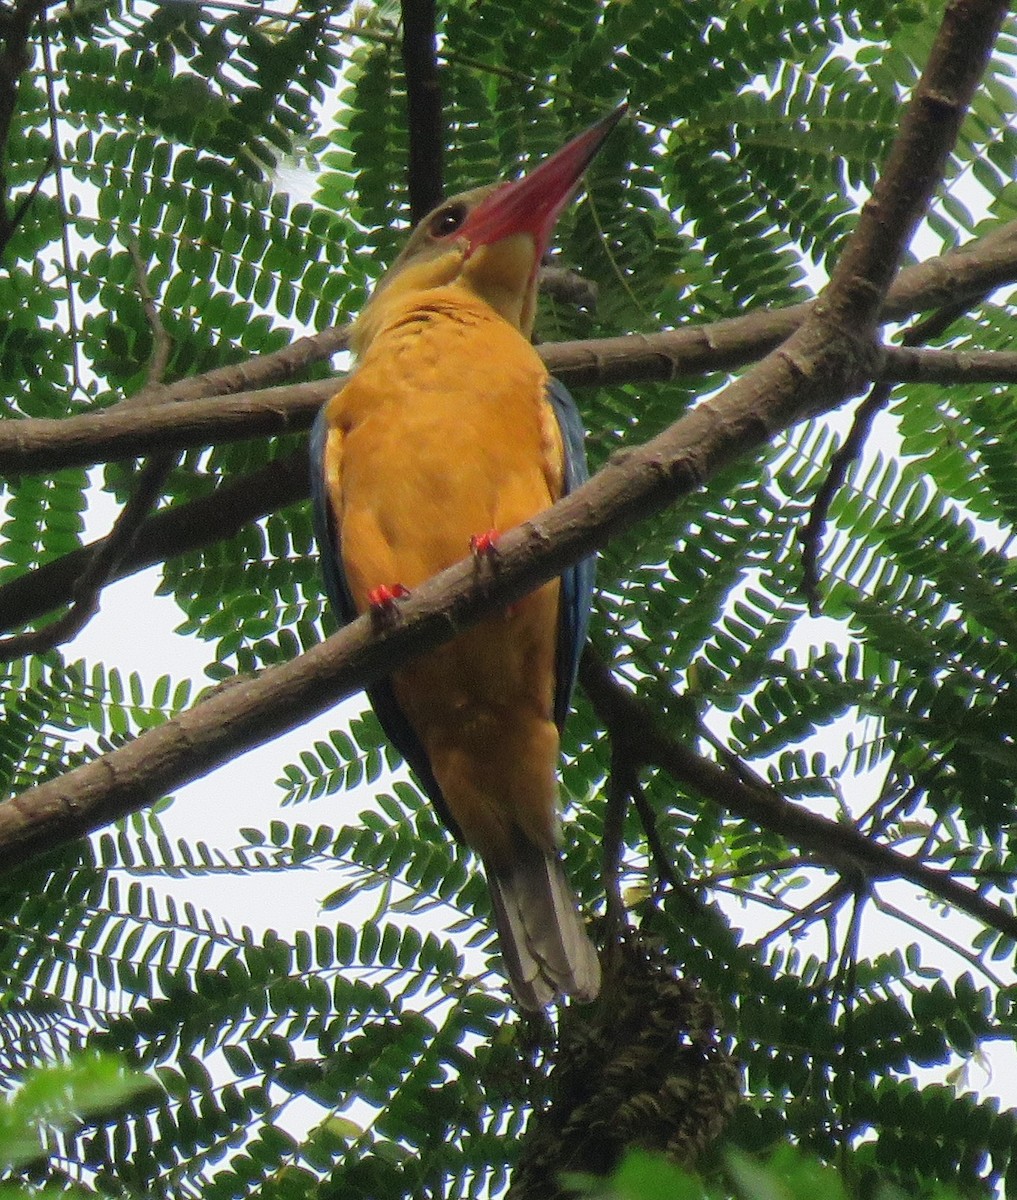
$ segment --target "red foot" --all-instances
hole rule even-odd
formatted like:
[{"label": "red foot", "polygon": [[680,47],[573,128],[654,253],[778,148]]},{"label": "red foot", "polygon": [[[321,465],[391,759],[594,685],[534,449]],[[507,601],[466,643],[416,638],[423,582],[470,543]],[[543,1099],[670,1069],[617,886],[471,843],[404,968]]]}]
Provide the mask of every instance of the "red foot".
[{"label": "red foot", "polygon": [[401,584],[397,583],[392,585],[381,585],[370,590],[368,594],[368,601],[372,616],[378,623],[388,623],[394,620],[397,615],[397,601],[410,595],[409,589]]},{"label": "red foot", "polygon": [[[479,571],[480,565],[485,561],[489,563],[493,572],[497,569],[498,549],[498,543],[502,535],[498,529],[492,529],[472,536],[470,540],[470,548]],[[502,612],[505,619],[512,617],[516,610],[517,605],[509,605]]]},{"label": "red foot", "polygon": [[484,557],[491,558],[497,553],[497,543],[501,535],[498,530],[493,529],[472,536],[470,540],[470,549],[474,556],[478,558]]}]

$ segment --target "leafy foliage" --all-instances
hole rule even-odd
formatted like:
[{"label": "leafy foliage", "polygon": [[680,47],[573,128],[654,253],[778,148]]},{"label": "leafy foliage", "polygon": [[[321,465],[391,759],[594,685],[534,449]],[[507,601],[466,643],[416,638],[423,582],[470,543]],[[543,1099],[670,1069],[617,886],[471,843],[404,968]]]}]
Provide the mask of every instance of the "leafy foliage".
[{"label": "leafy foliage", "polygon": [[[22,1185],[120,1197],[295,1198],[499,1195],[555,1083],[548,1030],[512,1015],[501,984],[485,892],[467,855],[445,835],[367,714],[310,742],[278,775],[288,820],[240,831],[233,849],[170,837],[153,811],[0,880],[0,1077],[15,1092],[0,1117],[23,1130],[35,1087],[67,1090],[80,1077],[32,1072],[69,1054],[113,1054],[160,1084],[97,1106],[74,1097]],[[1005,913],[1013,912],[1017,779],[1013,536],[1017,518],[1017,421],[1009,388],[902,385],[830,511],[821,620],[808,616],[798,537],[840,436],[829,422],[811,422],[716,477],[680,507],[613,541],[602,555],[592,641],[663,732],[762,774],[787,797],[964,882]],[[404,236],[409,132],[394,6],[167,4],[80,2],[35,24],[4,159],[10,212],[26,203],[0,275],[0,412],[10,421],[107,408],[146,385],[159,340],[145,298],[151,294],[170,347],[161,383],[264,355],[354,315]],[[562,217],[559,262],[579,266],[600,292],[591,310],[543,298],[538,329],[544,340],[650,331],[808,299],[849,235],[859,198],[872,184],[937,26],[931,6],[830,0],[510,3],[449,1],[440,17],[449,191],[488,179],[548,152],[625,92],[634,110],[589,172],[587,201]],[[746,1153],[781,1153],[766,1169],[736,1157],[723,1185],[707,1156],[705,1184],[633,1158],[590,1195],[823,1194],[987,1195],[1017,1184],[1017,1114],[971,1080],[990,1048],[1017,1040],[1014,941],[992,923],[957,929],[913,886],[841,874],[656,768],[642,769],[639,787],[654,821],[624,815],[622,884],[639,933],[714,997],[747,1090],[726,1136]],[[165,562],[159,590],[179,608],[182,632],[206,643],[210,681],[291,658],[330,631],[304,503]],[[0,682],[0,779],[7,799],[182,712],[196,686],[166,673],[147,689],[139,675],[50,653],[5,666]],[[922,235],[927,253],[1015,219],[1015,25],[1011,17]],[[92,489],[128,496],[136,473],[115,461],[100,475],[73,469],[6,479],[0,587],[79,548]],[[612,747],[582,696],[564,737],[563,792],[575,805],[565,838],[570,875],[589,910],[601,913]],[[660,431],[728,375],[604,387],[580,394],[594,464]],[[218,880],[279,889],[306,871],[331,872],[322,920],[291,935],[231,922],[214,902]],[[166,500],[184,503],[294,450],[291,435],[188,451],[167,479]],[[1013,345],[1015,316],[1005,295],[972,303],[937,344],[993,350]],[[332,827],[346,792],[368,808]]]},{"label": "leafy foliage", "polygon": [[[0,1103],[0,1162],[5,1167],[23,1167],[45,1158],[47,1137],[64,1126],[77,1124],[82,1118],[104,1120],[112,1113],[128,1111],[138,1106],[145,1093],[159,1092],[157,1085],[139,1074],[126,1072],[115,1058],[94,1054],[76,1056],[63,1064],[32,1068],[12,1096]],[[12,1189],[0,1188],[0,1195],[12,1195]]]},{"label": "leafy foliage", "polygon": [[[572,1176],[577,1194],[587,1200],[715,1200],[720,1197],[735,1197],[739,1200],[767,1200],[775,1195],[794,1200],[807,1200],[818,1193],[834,1200],[845,1200],[856,1192],[845,1185],[849,1176],[790,1147],[781,1147],[764,1163],[755,1162],[736,1152],[728,1154],[722,1179],[707,1181],[693,1176],[660,1157],[637,1151],[630,1152],[608,1179]],[[929,1194],[939,1200],[949,1200],[959,1194],[946,1185],[937,1185]],[[893,1186],[881,1185],[873,1193],[881,1200],[893,1200],[901,1194]]]}]

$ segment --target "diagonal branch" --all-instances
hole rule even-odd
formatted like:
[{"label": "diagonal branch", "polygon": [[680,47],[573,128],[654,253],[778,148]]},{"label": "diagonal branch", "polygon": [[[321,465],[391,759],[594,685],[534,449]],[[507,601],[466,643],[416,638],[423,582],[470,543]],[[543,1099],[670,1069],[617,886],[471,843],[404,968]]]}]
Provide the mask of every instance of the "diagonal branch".
[{"label": "diagonal branch", "polygon": [[157,389],[161,384],[172,353],[172,341],[162,321],[161,316],[149,283],[147,269],[136,240],[131,236],[126,236],[125,242],[134,267],[136,288],[152,335],[153,346],[146,374],[146,386],[131,397],[131,403],[135,405],[146,402],[146,394]]},{"label": "diagonal branch", "polygon": [[211,695],[174,720],[140,735],[132,742],[0,805],[0,866],[8,866],[137,809],[243,751],[296,726],[414,655],[437,645],[480,618],[515,601],[646,516],[656,513],[698,488],[703,481],[801,419],[840,403],[871,372],[877,356],[873,335],[892,272],[929,197],[1007,6],[990,0],[957,0],[951,3],[873,198],[866,204],[831,283],[796,334],[744,376],[639,449],[615,457],[594,479],[500,540],[496,581],[479,577],[470,559],[425,582],[400,607],[401,619],[382,631],[364,616],[302,656]]},{"label": "diagonal branch", "polygon": [[[167,404],[240,393],[265,388],[294,378],[311,366],[330,360],[334,355],[347,349],[350,327],[346,325],[326,329],[316,334],[301,337],[278,350],[249,360],[213,369],[201,375],[191,377],[154,389],[146,389],[144,404]],[[117,410],[134,406],[134,397],[128,397],[115,406]]]},{"label": "diagonal branch", "polygon": [[[860,456],[876,416],[888,403],[892,390],[892,383],[885,379],[875,383],[856,411],[852,425],[842,444],[831,457],[827,475],[813,502],[809,516],[799,535],[802,547],[803,589],[812,616],[820,617],[822,609],[820,594],[819,559],[830,508],[835,496],[842,486],[852,463]],[[992,352],[959,355],[949,351],[932,351],[925,355],[909,355],[907,351],[918,347],[925,341],[943,335],[953,322],[968,310],[969,301],[958,301],[937,311],[909,327],[902,336],[903,355],[884,348],[884,367],[890,364],[899,371],[915,370],[917,379],[934,377],[937,364],[957,371],[957,378],[972,382],[982,381],[972,377]],[[1017,355],[1004,353],[994,364],[1002,372],[1009,364],[1017,371]]]},{"label": "diagonal branch", "polygon": [[583,654],[580,680],[601,722],[625,743],[638,745],[644,764],[656,766],[700,796],[810,852],[818,861],[831,865],[849,880],[889,878],[904,878],[1010,937],[1017,937],[1017,915],[989,902],[981,893],[956,881],[949,872],[928,867],[919,859],[906,856],[856,830],[853,826],[831,820],[794,804],[761,779],[747,772],[743,763],[740,772],[718,764],[659,732],[645,704],[614,678],[607,666],[592,653]]},{"label": "diagonal branch", "polygon": [[123,563],[136,544],[146,517],[161,495],[164,484],[177,459],[171,455],[157,455],[146,462],[134,481],[130,497],[117,518],[109,535],[84,552],[81,573],[70,582],[71,606],[59,619],[36,630],[0,639],[0,662],[10,661],[29,654],[39,654],[72,640],[99,610],[101,592],[110,581],[121,576]]},{"label": "diagonal branch", "polygon": [[[232,537],[246,525],[307,496],[309,475],[306,453],[298,452],[227,483],[207,495],[152,515],[142,523],[130,548],[120,559],[110,581],[120,579],[168,559]],[[52,561],[0,587],[0,610],[3,629],[16,629],[73,600],[75,583],[95,553],[103,551],[104,538]]]}]

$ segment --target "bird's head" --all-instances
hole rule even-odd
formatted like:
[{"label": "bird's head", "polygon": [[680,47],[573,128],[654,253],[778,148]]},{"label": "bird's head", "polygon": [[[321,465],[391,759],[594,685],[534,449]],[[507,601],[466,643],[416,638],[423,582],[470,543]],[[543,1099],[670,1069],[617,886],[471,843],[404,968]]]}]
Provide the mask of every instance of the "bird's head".
[{"label": "bird's head", "polygon": [[444,202],[419,222],[398,258],[380,282],[355,327],[354,347],[363,350],[384,322],[384,311],[409,292],[453,285],[461,287],[483,301],[529,337],[533,325],[538,271],[558,218],[575,191],[583,173],[627,107],[623,105],[573,139],[520,180],[471,189]]}]

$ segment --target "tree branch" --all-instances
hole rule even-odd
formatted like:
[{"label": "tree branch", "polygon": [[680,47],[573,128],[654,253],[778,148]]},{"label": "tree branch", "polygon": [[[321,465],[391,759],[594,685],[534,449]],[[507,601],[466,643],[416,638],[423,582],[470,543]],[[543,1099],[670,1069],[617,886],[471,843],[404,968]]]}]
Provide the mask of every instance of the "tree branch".
[{"label": "tree branch", "polygon": [[[318,358],[298,354],[281,365],[280,360],[292,347],[279,352],[146,393],[147,405],[137,412],[129,400],[104,411],[56,420],[30,418],[0,423],[0,475],[44,472],[140,456],[159,448],[184,450],[221,442],[268,436],[309,427],[321,404],[338,388],[341,378],[241,391],[228,385],[285,377]],[[536,347],[550,370],[569,387],[664,381],[742,367],[778,345],[801,325],[814,302],[662,333],[543,345]],[[979,298],[993,288],[1017,281],[1017,222],[1011,222],[967,247],[903,270],[888,295],[880,319],[895,321],[943,302],[945,298]],[[888,347],[880,371],[894,381],[935,379],[940,382],[1008,382],[1014,375],[1013,355],[996,352],[957,354],[947,361],[948,351],[910,352]],[[316,355],[346,338],[346,328],[313,338]]]},{"label": "tree branch", "polygon": [[[347,349],[350,327],[345,325],[326,329],[316,334],[300,338],[276,351],[239,363],[217,368],[200,375],[181,380],[158,388],[144,389],[143,404],[169,404],[258,390],[292,379],[312,365],[327,361],[335,354]],[[134,406],[137,399],[132,395],[115,406],[117,411]]]},{"label": "tree branch", "polygon": [[[884,380],[874,384],[868,395],[857,408],[852,426],[843,442],[831,457],[828,473],[812,504],[809,517],[799,535],[802,547],[803,589],[812,617],[821,615],[819,559],[830,507],[835,496],[843,484],[852,463],[860,456],[876,416],[888,403],[892,390],[891,382]],[[904,332],[902,342],[904,349],[884,348],[884,370],[888,365],[900,378],[911,372],[914,381],[942,381],[942,375],[936,380],[937,367],[953,377],[947,382],[979,382],[978,373],[993,356],[992,352],[929,351],[915,355],[910,349],[933,337],[941,336],[955,320],[967,311],[968,302],[956,302],[917,322]],[[1010,366],[1017,381],[1017,354],[1004,353],[994,360],[998,378]]]},{"label": "tree branch", "polygon": [[606,916],[610,941],[617,941],[622,935],[625,925],[625,908],[620,888],[620,879],[624,842],[624,820],[630,795],[623,764],[626,751],[619,740],[613,740],[610,765],[605,786],[606,802],[603,833],[602,878],[606,899]]},{"label": "tree branch", "polygon": [[320,406],[336,392],[340,381],[329,379],[163,405],[150,400],[139,406],[118,405],[98,412],[56,420],[30,418],[0,423],[0,476],[50,471],[138,457],[163,450],[180,451],[224,442],[291,433],[309,427]]},{"label": "tree branch", "polygon": [[[302,656],[211,695],[174,720],[140,735],[132,742],[0,805],[0,866],[22,865],[27,857],[131,812],[251,747],[296,726],[416,654],[440,644],[480,618],[515,601],[646,516],[658,512],[700,486],[705,479],[797,421],[839,403],[871,370],[877,356],[872,338],[890,276],[927,201],[1007,5],[987,0],[956,0],[950,6],[873,198],[867,203],[832,280],[798,332],[750,372],[640,448],[614,457],[592,481],[500,539],[494,580],[468,559],[424,583],[399,607],[400,619],[384,631],[364,616]],[[836,850],[858,851],[835,822],[825,833]],[[768,818],[786,819],[787,806],[770,801],[763,809]]]},{"label": "tree branch", "polygon": [[29,654],[43,653],[73,639],[99,610],[101,592],[111,580],[121,576],[123,563],[136,544],[146,516],[157,502],[166,479],[176,462],[173,455],[156,455],[147,461],[134,480],[130,497],[114,523],[109,535],[86,550],[80,574],[73,579],[70,586],[72,605],[59,619],[36,630],[0,640],[0,662],[7,662]]},{"label": "tree branch", "polygon": [[[248,524],[307,496],[309,475],[306,453],[299,452],[224,484],[206,496],[164,510],[144,520],[129,550],[120,559],[110,581],[122,578],[167,559],[234,536]],[[0,608],[3,629],[16,629],[73,600],[75,584],[96,552],[101,551],[107,539],[102,539],[52,561],[0,587]]]},{"label": "tree branch", "polygon": [[601,722],[625,744],[638,745],[643,763],[660,768],[678,782],[726,810],[788,840],[851,879],[905,878],[1009,937],[1017,937],[1017,916],[988,901],[982,894],[956,881],[949,872],[936,870],[858,832],[853,826],[834,821],[792,803],[760,778],[749,775],[743,763],[739,773],[706,759],[684,744],[668,738],[657,729],[651,713],[637,697],[613,677],[609,669],[591,653],[583,654],[579,679]]},{"label": "tree branch", "polygon": [[878,377],[894,383],[910,382],[958,385],[983,383],[1000,385],[1017,383],[1017,351],[959,351],[944,349],[915,348],[906,343],[900,347],[886,347],[883,352],[883,366]]},{"label": "tree branch", "polygon": [[412,223],[415,224],[441,202],[444,194],[443,173],[444,131],[441,88],[437,61],[436,0],[401,0],[401,12],[403,28],[402,55],[406,82],[409,143],[408,187]]},{"label": "tree branch", "polygon": [[172,351],[172,341],[166,330],[149,284],[147,270],[136,241],[133,237],[127,237],[126,245],[134,266],[136,286],[153,339],[153,346],[146,374],[146,386],[131,398],[134,404],[145,402],[146,393],[153,392],[161,385]]}]

